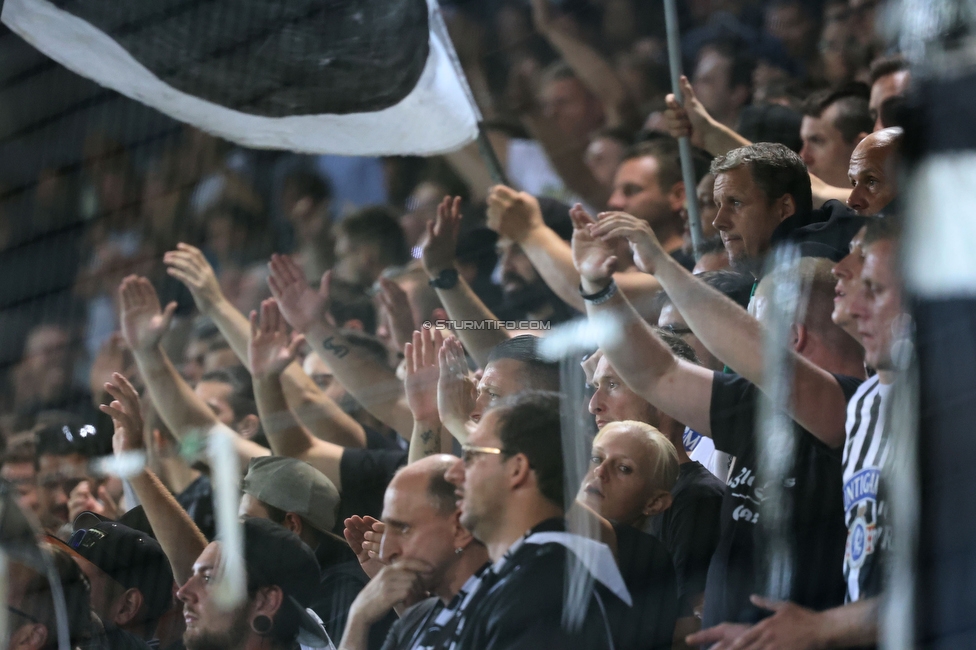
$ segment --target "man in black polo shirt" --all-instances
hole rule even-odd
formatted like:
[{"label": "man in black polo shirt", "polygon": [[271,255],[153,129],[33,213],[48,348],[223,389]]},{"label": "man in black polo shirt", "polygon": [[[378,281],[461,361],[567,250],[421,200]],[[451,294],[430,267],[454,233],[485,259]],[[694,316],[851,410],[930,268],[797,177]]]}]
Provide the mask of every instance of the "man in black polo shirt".
[{"label": "man in black polo shirt", "polygon": [[[763,584],[755,563],[759,537],[758,521],[763,489],[756,476],[755,401],[759,388],[740,375],[714,373],[674,357],[670,350],[637,315],[624,296],[617,293],[611,279],[611,250],[603,240],[621,237],[629,241],[640,266],[657,277],[693,331],[722,359],[722,331],[731,326],[760,327],[744,310],[688,273],[665,254],[649,229],[632,217],[618,213],[605,216],[598,224],[576,217],[574,258],[583,280],[582,290],[587,296],[587,314],[614,314],[624,322],[624,336],[599,342],[606,355],[624,381],[641,396],[703,435],[712,436],[718,448],[736,457],[723,501],[721,538],[711,565],[706,586],[704,626],[723,621],[754,622],[765,614],[748,600]],[[843,558],[845,533],[842,506],[840,457],[798,424],[795,428],[795,462],[785,484],[794,505],[791,534],[793,567],[791,599],[804,601],[809,608],[824,609],[841,603],[845,589],[838,573],[823,571],[823,567],[839,565]],[[850,397],[860,380],[843,375],[864,376],[857,345],[829,320],[833,284],[828,279],[826,297],[814,287],[812,293],[821,298],[809,306],[803,323],[796,323],[795,351],[834,375],[833,391]],[[761,344],[745,353],[762,360]],[[701,302],[712,307],[706,318],[702,316]]]},{"label": "man in black polo shirt", "polygon": [[[459,488],[462,524],[486,546],[493,564],[470,599],[444,627],[444,635],[435,647],[488,650],[507,648],[605,648],[614,646],[610,620],[632,600],[607,546],[565,531],[564,483],[558,394],[532,391],[503,400],[486,412],[464,447],[464,455],[446,475]],[[592,589],[584,591],[579,601],[567,607],[567,571],[587,572],[593,578]]]}]

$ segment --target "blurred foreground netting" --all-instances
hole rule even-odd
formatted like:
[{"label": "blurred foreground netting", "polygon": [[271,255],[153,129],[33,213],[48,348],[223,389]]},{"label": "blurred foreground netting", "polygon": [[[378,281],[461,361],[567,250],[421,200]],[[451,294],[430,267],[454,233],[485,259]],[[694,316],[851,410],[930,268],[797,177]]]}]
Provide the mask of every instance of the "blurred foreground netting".
[{"label": "blurred foreground netting", "polygon": [[798,248],[789,245],[777,248],[768,260],[763,282],[772,282],[772,295],[766,297],[762,319],[764,323],[764,372],[769,389],[760,396],[757,438],[759,451],[758,479],[763,487],[763,500],[760,507],[763,536],[762,552],[765,589],[769,598],[787,600],[791,594],[794,561],[791,537],[794,504],[787,480],[795,466],[795,438],[790,406],[794,372],[792,346],[792,332],[796,323],[803,323],[810,290],[809,275],[801,272],[801,258]]},{"label": "blurred foreground netting", "polygon": [[[52,606],[59,650],[70,650],[72,646],[69,630],[69,615],[61,578],[49,551],[38,543],[41,528],[38,523],[17,505],[17,491],[7,482],[0,480],[0,578],[0,595],[6,605],[3,616],[0,620],[0,644],[6,649],[8,641],[10,615],[23,616],[24,612],[9,603],[25,603],[32,599],[36,607],[42,611],[46,608],[38,600],[48,600]],[[84,599],[87,611],[87,592]],[[77,588],[77,584],[68,588]]]}]

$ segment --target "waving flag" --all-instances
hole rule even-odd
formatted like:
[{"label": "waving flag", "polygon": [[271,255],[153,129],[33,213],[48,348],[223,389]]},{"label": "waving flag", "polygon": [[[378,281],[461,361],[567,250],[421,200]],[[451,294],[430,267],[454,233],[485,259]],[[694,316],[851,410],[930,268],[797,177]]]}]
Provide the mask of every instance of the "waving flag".
[{"label": "waving flag", "polygon": [[288,0],[5,0],[1,21],[44,54],[76,73],[210,133],[249,147],[350,155],[433,154],[457,149],[475,138],[480,117],[462,73],[435,0]]}]

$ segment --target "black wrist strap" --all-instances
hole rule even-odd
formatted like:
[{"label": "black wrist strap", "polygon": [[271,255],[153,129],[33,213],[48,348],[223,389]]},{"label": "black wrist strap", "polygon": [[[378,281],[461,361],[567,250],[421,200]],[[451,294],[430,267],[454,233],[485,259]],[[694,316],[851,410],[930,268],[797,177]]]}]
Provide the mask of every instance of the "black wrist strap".
[{"label": "black wrist strap", "polygon": [[598,292],[591,294],[585,294],[581,283],[579,290],[582,298],[586,301],[598,304],[607,300],[616,293],[617,287],[613,279],[612,278],[609,284]]}]

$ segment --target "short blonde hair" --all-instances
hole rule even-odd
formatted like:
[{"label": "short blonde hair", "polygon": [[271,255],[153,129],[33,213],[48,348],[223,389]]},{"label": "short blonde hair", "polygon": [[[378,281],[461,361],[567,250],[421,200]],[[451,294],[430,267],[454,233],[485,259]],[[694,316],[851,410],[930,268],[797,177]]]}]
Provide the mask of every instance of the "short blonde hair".
[{"label": "short blonde hair", "polygon": [[676,483],[680,469],[677,452],[671,441],[656,428],[646,423],[632,420],[624,420],[606,424],[597,434],[593,441],[594,446],[607,431],[620,429],[631,432],[637,435],[648,451],[653,457],[650,467],[651,471],[647,478],[649,487],[670,491]]}]

